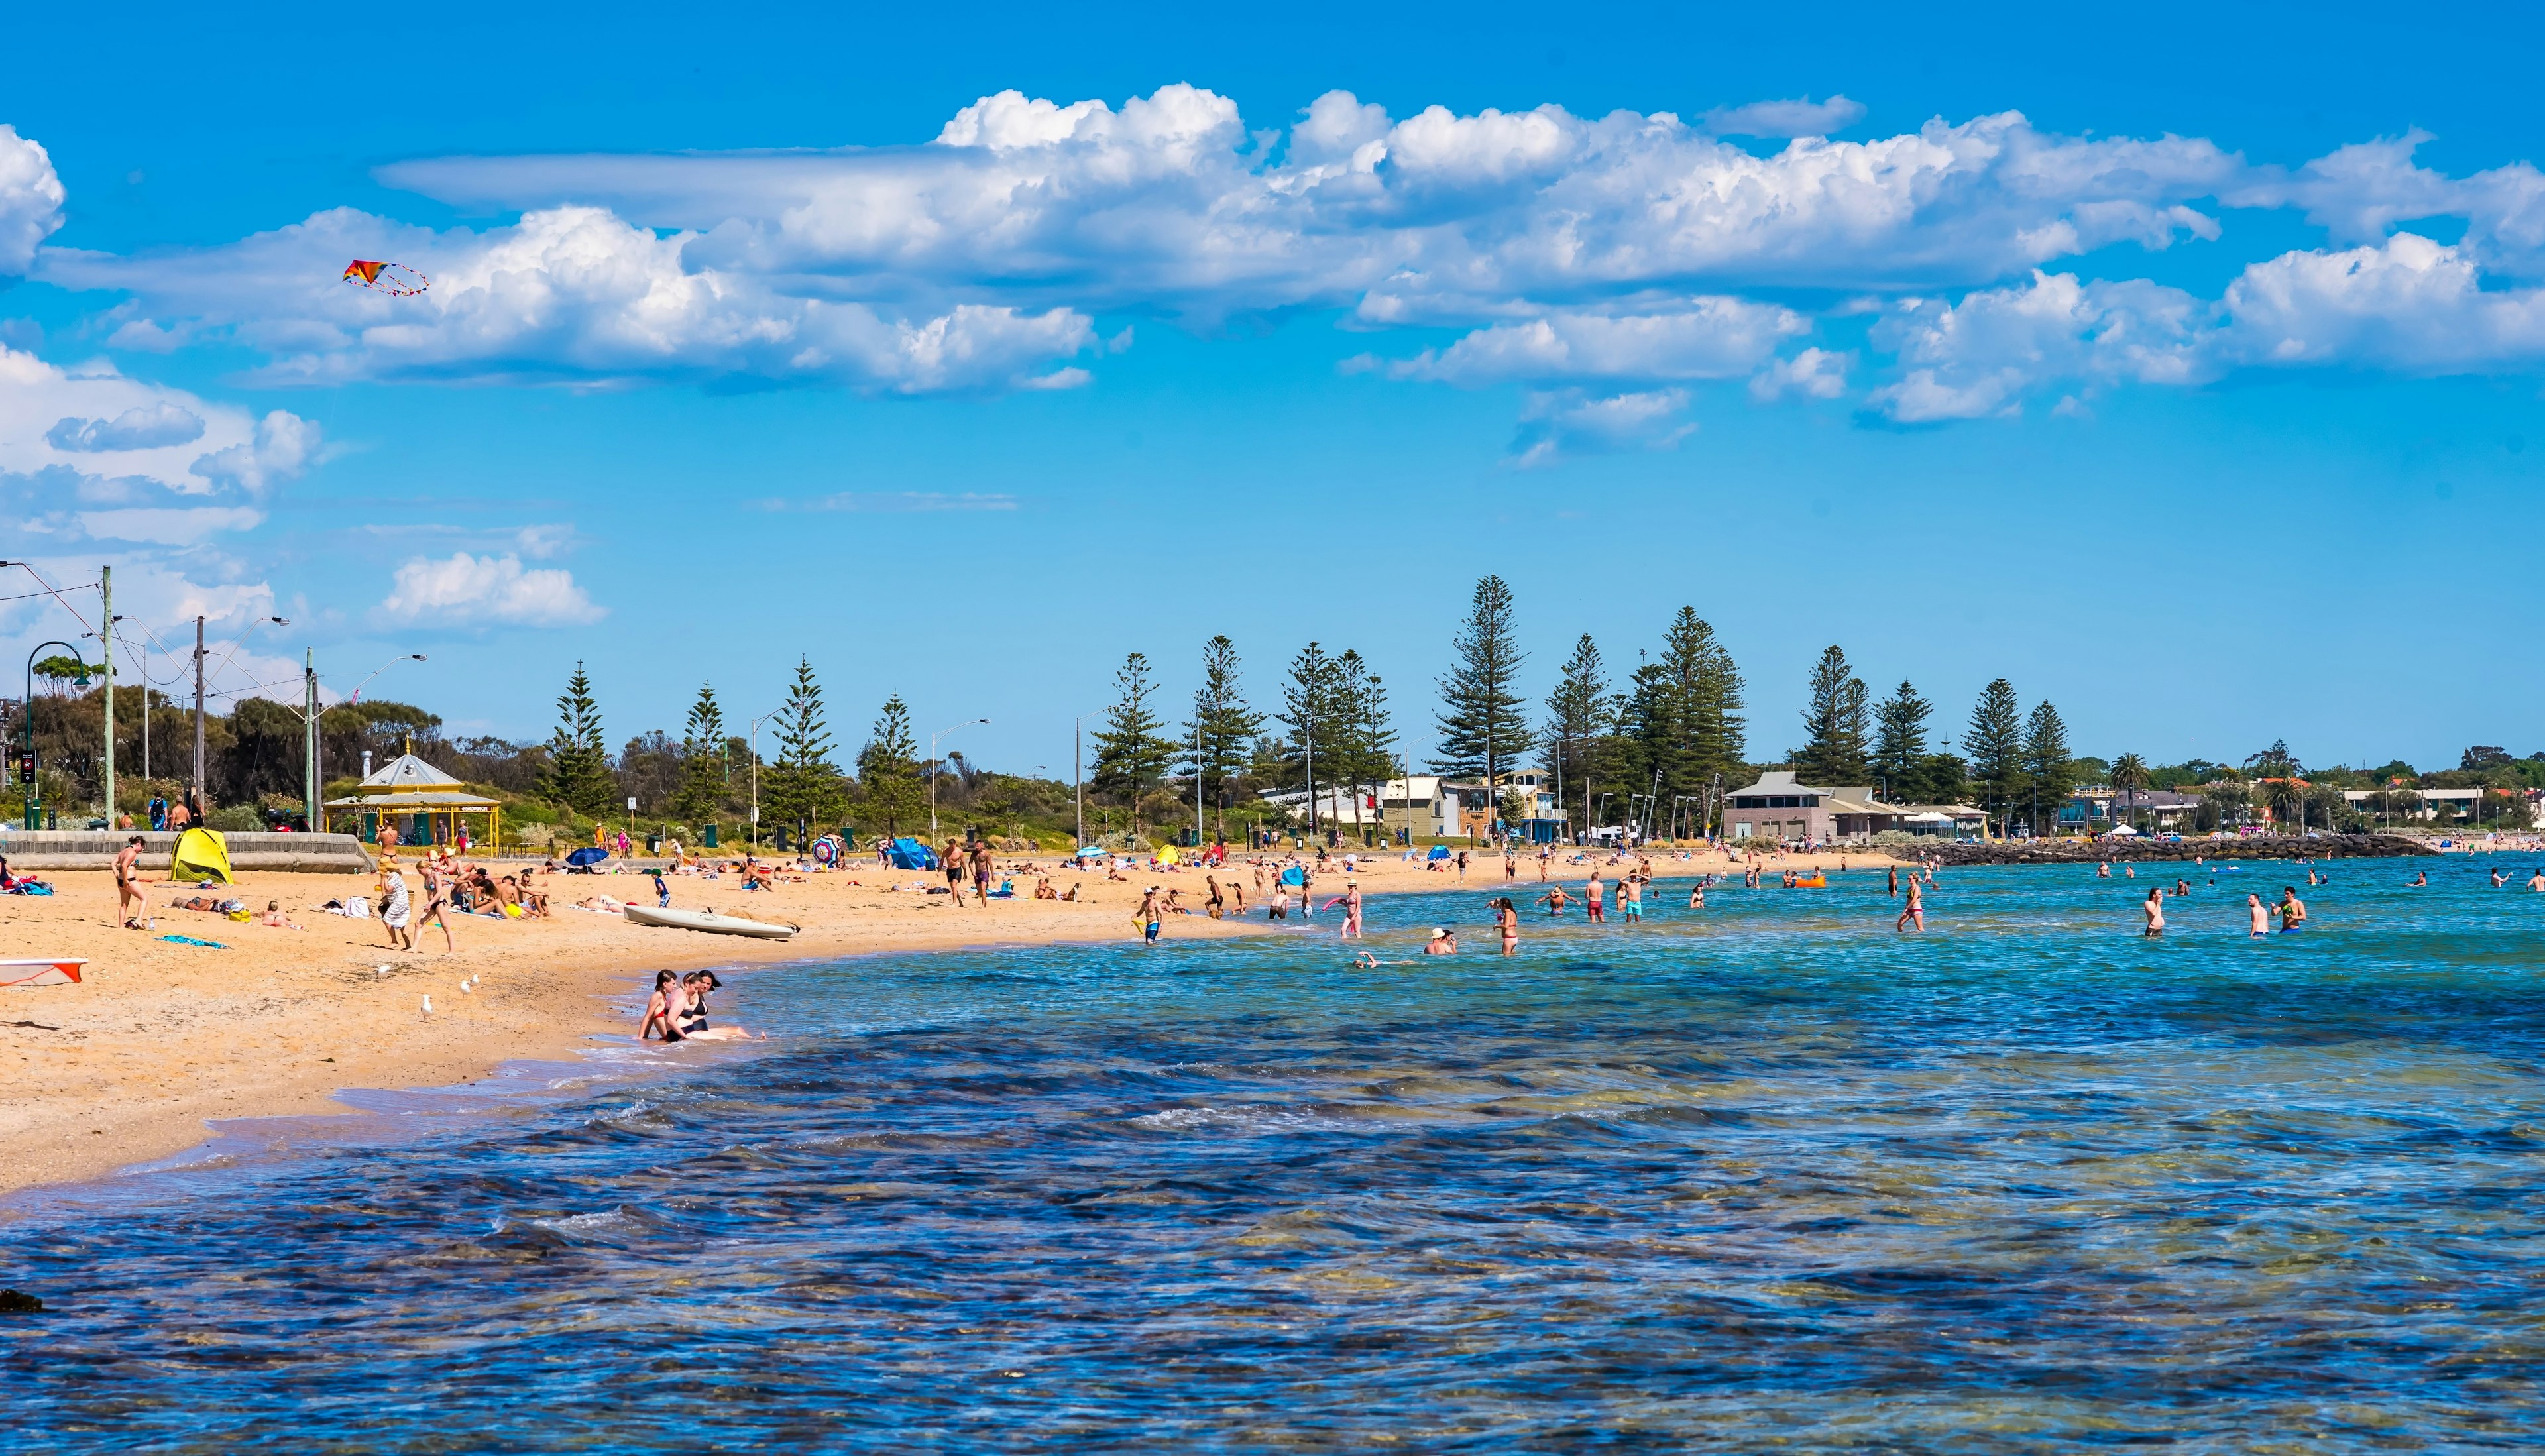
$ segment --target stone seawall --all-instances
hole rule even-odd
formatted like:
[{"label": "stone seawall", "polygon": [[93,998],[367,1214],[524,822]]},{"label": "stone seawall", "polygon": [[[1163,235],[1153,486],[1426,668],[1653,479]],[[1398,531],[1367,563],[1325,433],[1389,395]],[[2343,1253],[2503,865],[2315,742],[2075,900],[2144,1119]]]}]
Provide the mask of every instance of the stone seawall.
[{"label": "stone seawall", "polygon": [[[353,835],[251,832],[222,834],[234,870],[363,874],[371,872],[374,863],[366,849]],[[27,831],[12,829],[0,835],[0,856],[6,857],[12,870],[107,869],[134,832],[73,831]],[[145,844],[141,863],[152,874],[163,874],[171,867],[176,833],[141,832]]]},{"label": "stone seawall", "polygon": [[[2100,861],[2190,861],[2194,859],[2267,859],[2380,857],[2432,854],[2440,852],[2421,838],[2392,834],[2357,834],[2306,837],[2247,837],[2231,840],[2185,839],[2177,843],[2156,839],[2024,841],[1935,845],[1929,850],[1944,865],[2050,863],[2089,863]],[[1894,851],[1914,855],[1920,847],[1903,847]]]}]

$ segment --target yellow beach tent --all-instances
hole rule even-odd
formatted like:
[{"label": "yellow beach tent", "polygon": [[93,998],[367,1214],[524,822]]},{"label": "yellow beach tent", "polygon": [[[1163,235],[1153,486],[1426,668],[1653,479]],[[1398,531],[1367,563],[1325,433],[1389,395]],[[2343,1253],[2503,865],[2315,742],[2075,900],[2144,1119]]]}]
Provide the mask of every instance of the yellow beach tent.
[{"label": "yellow beach tent", "polygon": [[181,834],[174,848],[170,872],[171,880],[184,883],[216,882],[222,884],[234,883],[224,838],[219,832],[202,828],[192,828]]}]

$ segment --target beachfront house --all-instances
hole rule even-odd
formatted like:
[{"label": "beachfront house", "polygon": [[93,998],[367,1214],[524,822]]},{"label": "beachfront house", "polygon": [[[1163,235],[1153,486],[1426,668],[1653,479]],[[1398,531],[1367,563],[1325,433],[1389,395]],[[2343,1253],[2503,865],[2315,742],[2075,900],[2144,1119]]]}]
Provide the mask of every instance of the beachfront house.
[{"label": "beachfront house", "polygon": [[1866,840],[1886,830],[1902,829],[1905,809],[1879,800],[1870,786],[1822,787],[1803,784],[1791,770],[1767,770],[1751,786],[1733,791],[1726,799],[1724,821],[1730,839],[1762,838],[1780,841],[1832,842],[1838,840]]},{"label": "beachfront house", "polygon": [[[1459,788],[1440,775],[1415,775],[1390,780],[1380,789],[1380,819],[1392,835],[1403,834],[1415,840],[1449,838],[1459,835],[1465,798]],[[1481,801],[1481,788],[1472,790]]]},{"label": "beachfront house", "polygon": [[2100,785],[2080,789],[2058,812],[2060,830],[2099,836],[2124,823],[2144,832],[2182,832],[2191,830],[2201,802],[2199,795],[2162,789],[2139,789],[2127,795]]},{"label": "beachfront house", "polygon": [[1986,812],[1974,806],[1958,804],[1897,804],[1881,800],[1870,786],[1823,787],[1803,784],[1792,770],[1768,770],[1749,787],[1735,790],[1725,798],[1722,820],[1726,837],[1736,841],[1756,838],[1822,843],[1863,843],[1886,831],[1949,839],[1977,839],[1985,834]]}]

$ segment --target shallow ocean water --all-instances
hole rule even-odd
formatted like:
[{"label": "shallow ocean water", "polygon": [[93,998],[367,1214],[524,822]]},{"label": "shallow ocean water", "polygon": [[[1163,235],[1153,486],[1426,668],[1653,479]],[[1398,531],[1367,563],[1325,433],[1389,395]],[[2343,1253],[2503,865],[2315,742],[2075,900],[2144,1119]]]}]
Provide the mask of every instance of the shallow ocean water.
[{"label": "shallow ocean water", "polygon": [[[2490,889],[2484,866],[2450,858],[2417,891],[2400,861],[2336,861],[2304,934],[2248,939],[2241,899],[2298,877],[2288,865],[2239,866],[2171,908],[2169,937],[2140,937],[2136,881],[2045,868],[1946,871],[1924,937],[1894,935],[1880,875],[1841,876],[1830,891],[1713,889],[1702,913],[1665,881],[1643,926],[1528,923],[1519,958],[1493,957],[1480,892],[1371,901],[1376,972],[1352,969],[1331,917],[1279,939],[984,951],[745,971],[718,1010],[782,1034],[766,1053],[448,1122],[406,1141],[334,1142],[269,1161],[53,1195],[0,1231],[0,1277],[55,1308],[9,1322],[6,1450],[619,1451],[927,1449],[2016,1451],[2132,1445],[2190,1451],[2492,1450],[2545,1441],[2545,894]],[[1469,954],[1414,956],[1432,923],[1459,925]]]}]

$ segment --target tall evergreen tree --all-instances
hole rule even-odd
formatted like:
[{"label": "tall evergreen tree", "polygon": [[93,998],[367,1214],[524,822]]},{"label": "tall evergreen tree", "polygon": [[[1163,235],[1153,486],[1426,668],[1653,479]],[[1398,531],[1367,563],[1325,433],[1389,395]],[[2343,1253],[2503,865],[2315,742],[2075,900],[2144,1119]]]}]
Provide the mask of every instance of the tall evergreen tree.
[{"label": "tall evergreen tree", "polygon": [[2037,704],[2028,716],[2021,764],[2027,780],[2027,806],[2035,835],[2052,833],[2060,807],[2066,803],[2077,781],[2064,722],[2054,705],[2046,699]]},{"label": "tall evergreen tree", "polygon": [[603,738],[602,717],[585,669],[579,661],[565,691],[557,700],[559,724],[549,743],[549,765],[541,786],[546,797],[590,818],[607,819],[621,800]]},{"label": "tall evergreen tree", "polygon": [[698,697],[690,709],[680,747],[682,766],[680,782],[673,799],[673,813],[685,822],[702,822],[711,818],[727,797],[729,769],[724,754],[727,735],[720,708],[710,684],[702,684]]},{"label": "tall evergreen tree", "polygon": [[1252,709],[1242,690],[1240,658],[1231,639],[1223,634],[1212,637],[1204,646],[1202,684],[1195,689],[1192,718],[1188,725],[1188,740],[1194,744],[1195,768],[1205,799],[1217,811],[1217,832],[1224,841],[1226,812],[1234,784],[1245,774],[1250,763],[1252,744],[1264,727],[1265,715]]},{"label": "tall evergreen tree", "polygon": [[1339,671],[1336,660],[1312,640],[1293,658],[1283,689],[1283,706],[1277,717],[1290,731],[1281,749],[1285,782],[1296,781],[1307,790],[1312,831],[1322,824],[1323,809],[1318,798],[1318,785],[1337,782],[1336,763],[1343,746],[1340,713]]},{"label": "tall evergreen tree", "polygon": [[[1355,790],[1355,802],[1365,810],[1379,786],[1393,774],[1396,736],[1382,680],[1370,671],[1356,650],[1348,649],[1335,661],[1333,712],[1337,750],[1329,770],[1330,781],[1350,785]],[[1356,814],[1356,822],[1368,822]]]},{"label": "tall evergreen tree", "polygon": [[[1593,635],[1584,632],[1560,672],[1558,684],[1545,700],[1548,716],[1541,737],[1547,768],[1563,781],[1569,797],[1578,795],[1583,809],[1582,826],[1591,827],[1593,797],[1603,769],[1618,757],[1615,736],[1624,704],[1611,691],[1601,655]],[[1558,811],[1570,814],[1565,804]]]},{"label": "tall evergreen tree", "polygon": [[1971,780],[1983,795],[1983,803],[2003,834],[2007,819],[2020,797],[2023,784],[2023,716],[2011,685],[2002,677],[1989,684],[1975,704],[1962,740]]},{"label": "tall evergreen tree", "polygon": [[777,762],[763,779],[762,798],[780,820],[793,823],[800,838],[812,825],[835,818],[845,810],[846,787],[836,767],[828,761],[833,742],[827,723],[820,686],[807,661],[799,659],[798,670],[776,719]]},{"label": "tall evergreen tree", "polygon": [[1443,773],[1481,774],[1499,798],[1498,776],[1526,752],[1531,736],[1516,685],[1524,657],[1516,640],[1513,594],[1500,576],[1488,575],[1477,582],[1468,615],[1452,645],[1458,660],[1449,675],[1438,682],[1443,707],[1437,720],[1439,753],[1433,765]]},{"label": "tall evergreen tree", "polygon": [[916,826],[924,805],[924,787],[916,758],[916,745],[907,708],[896,692],[888,697],[858,760],[860,785],[869,828],[879,828],[885,835],[899,837],[906,826]]},{"label": "tall evergreen tree", "polygon": [[1162,780],[1176,757],[1177,745],[1159,735],[1164,723],[1152,704],[1156,691],[1145,656],[1133,651],[1115,676],[1116,699],[1107,710],[1104,726],[1093,736],[1096,750],[1090,780],[1101,790],[1121,795],[1129,806],[1133,834],[1139,833],[1142,796]]},{"label": "tall evergreen tree", "polygon": [[1866,688],[1860,679],[1853,675],[1842,649],[1834,644],[1824,650],[1811,675],[1808,708],[1803,715],[1807,734],[1806,746],[1796,763],[1797,775],[1807,783],[1825,787],[1861,785],[1868,780],[1867,744],[1869,729]]},{"label": "tall evergreen tree", "polygon": [[1744,683],[1730,655],[1705,621],[1683,605],[1672,622],[1657,660],[1638,670],[1627,717],[1642,760],[1639,771],[1647,785],[1658,768],[1661,793],[1711,798],[1717,789],[1728,790],[1741,770],[1745,749]]},{"label": "tall evergreen tree", "polygon": [[1928,753],[1927,724],[1933,706],[1906,680],[1874,709],[1876,732],[1870,766],[1883,795],[1892,802],[1928,802],[1924,769]]}]

